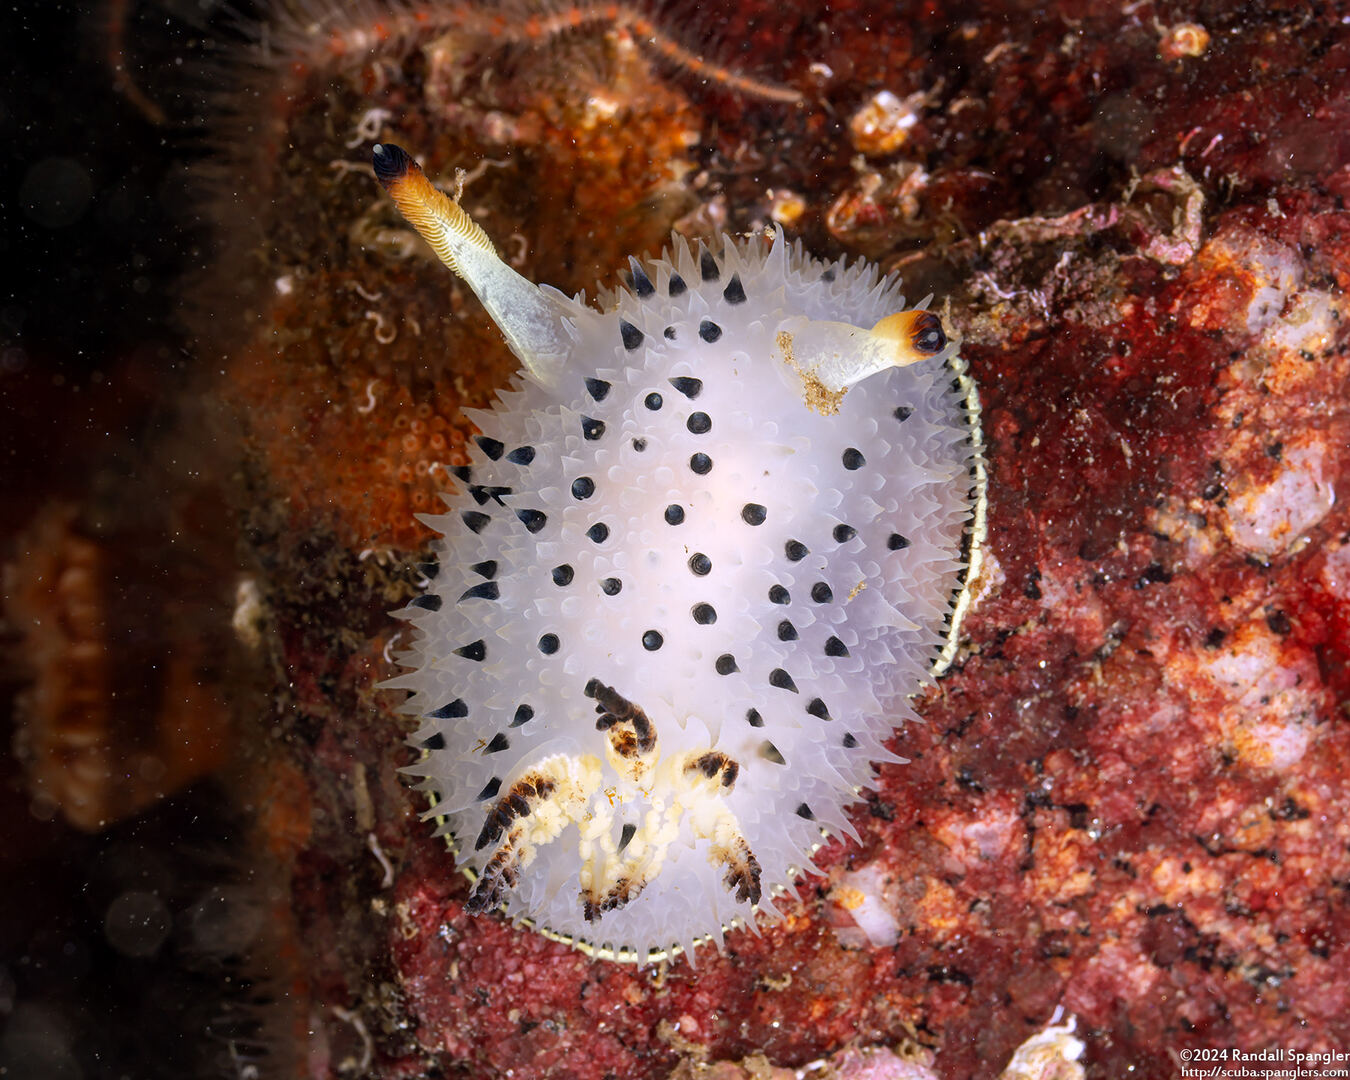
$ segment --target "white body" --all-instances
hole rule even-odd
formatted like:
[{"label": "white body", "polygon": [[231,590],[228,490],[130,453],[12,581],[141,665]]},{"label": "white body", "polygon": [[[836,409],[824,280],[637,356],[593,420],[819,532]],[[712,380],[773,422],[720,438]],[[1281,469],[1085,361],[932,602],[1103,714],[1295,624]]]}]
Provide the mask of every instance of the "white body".
[{"label": "white body", "polygon": [[[953,346],[931,360],[872,374],[838,397],[833,415],[804,401],[802,373],[782,363],[779,334],[809,319],[869,327],[901,308],[897,284],[866,264],[822,265],[779,238],[773,244],[727,245],[705,281],[709,260],[678,242],[672,258],[645,267],[653,292],[645,298],[621,290],[607,314],[544,290],[573,346],[561,367],[522,377],[493,410],[474,416],[497,457],[475,449],[468,482],[429,523],[442,534],[430,609],[409,607],[417,640],[395,685],[413,690],[406,710],[424,718],[414,745],[430,748],[416,766],[455,840],[462,864],[481,873],[495,854],[515,863],[516,884],[503,892],[507,914],[629,958],[691,943],[756,910],[726,879],[747,848],[760,868],[761,911],[773,915],[771,896],[805,869],[824,829],[851,834],[844,808],[872,778],[872,761],[898,760],[882,748],[944,647],[964,570],[963,539],[975,509],[979,427]],[[642,710],[656,733],[656,749],[637,760],[617,757],[585,688],[596,679]],[[520,776],[549,770],[558,787],[496,840],[474,851],[485,817]],[[714,750],[735,762],[733,784],[689,765]],[[627,901],[589,919],[581,896],[607,890]],[[702,381],[693,398],[669,381],[680,376]],[[516,512],[535,510],[547,519],[533,532]],[[499,597],[464,596],[491,579]],[[536,451],[527,466],[509,459],[522,446]],[[454,651],[482,641],[481,661]],[[706,473],[690,467],[700,452],[712,461]],[[572,486],[584,477],[594,492],[579,498]],[[716,660],[730,655],[736,670],[721,675]],[[602,543],[587,533],[599,522],[609,529]],[[690,567],[698,554],[712,563],[706,574]],[[560,644],[550,655],[539,648],[548,633]],[[587,378],[609,384],[600,400]],[[523,703],[534,716],[513,727]],[[637,346],[620,320],[641,332]]]}]

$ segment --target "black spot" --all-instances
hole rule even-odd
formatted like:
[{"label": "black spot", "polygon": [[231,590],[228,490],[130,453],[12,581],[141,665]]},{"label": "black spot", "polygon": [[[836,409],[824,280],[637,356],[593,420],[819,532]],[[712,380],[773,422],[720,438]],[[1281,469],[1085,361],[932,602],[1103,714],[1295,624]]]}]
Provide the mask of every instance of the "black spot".
[{"label": "black spot", "polygon": [[594,441],[600,439],[603,435],[606,429],[606,425],[603,421],[584,416],[582,418],[582,429],[584,438],[589,441]]},{"label": "black spot", "polygon": [[723,298],[729,305],[736,305],[745,302],[747,298],[738,273],[734,273],[723,291]]},{"label": "black spot", "polygon": [[746,714],[746,721],[753,727],[764,727],[764,721],[762,716],[756,708],[750,708]]},{"label": "black spot", "polygon": [[630,257],[630,279],[633,287],[638,296],[644,299],[654,295],[655,288],[647,275],[635,258]]},{"label": "black spot", "polygon": [[637,830],[637,826],[631,823],[626,823],[622,826],[621,835],[617,848],[617,852],[622,852],[631,841]]},{"label": "black spot", "polygon": [[624,347],[627,351],[634,351],[642,345],[644,338],[642,331],[626,320],[620,319],[620,326],[621,336]]},{"label": "black spot", "polygon": [[846,470],[855,471],[860,468],[865,464],[865,459],[862,453],[855,448],[849,447],[842,454],[842,463]]},{"label": "black spot", "polygon": [[704,282],[718,280],[720,272],[716,262],[712,256],[707,250],[702,250],[699,257],[701,277]]},{"label": "black spot", "polygon": [[500,789],[502,782],[501,778],[493,776],[475,798],[478,802],[493,798],[496,796]]},{"label": "black spot", "polygon": [[790,595],[788,590],[780,584],[775,584],[768,590],[768,598],[770,602],[779,605],[786,605],[790,603]]},{"label": "black spot", "polygon": [[817,582],[812,587],[810,595],[814,603],[823,604],[831,602],[833,598],[833,594],[832,590],[828,584],[824,582]]},{"label": "black spot", "polygon": [[757,526],[763,524],[767,517],[767,510],[763,505],[755,503],[747,503],[742,507],[741,516],[746,525]]},{"label": "black spot", "polygon": [[509,748],[510,744],[508,737],[503,733],[497,732],[484,748],[484,753],[488,754],[500,752]]},{"label": "black spot", "polygon": [[639,437],[632,440],[632,447],[637,452],[644,452],[647,446],[647,439]]},{"label": "black spot", "polygon": [[832,535],[836,543],[840,544],[844,544],[856,537],[857,533],[856,529],[846,524],[841,524],[834,527]]},{"label": "black spot", "polygon": [[534,534],[539,532],[547,523],[547,517],[545,513],[536,509],[522,509],[516,511],[516,515],[529,533]]},{"label": "black spot", "polygon": [[500,459],[503,453],[505,448],[503,443],[497,440],[487,436],[480,435],[474,437],[474,440],[487,457],[494,461]]},{"label": "black spot", "polygon": [[601,580],[600,585],[603,592],[608,596],[613,596],[618,594],[622,588],[622,580],[616,577],[609,577]]},{"label": "black spot", "polygon": [[664,518],[667,524],[673,526],[680,525],[685,519],[685,512],[683,508],[677,504],[669,504],[664,512]]},{"label": "black spot", "polygon": [[440,567],[438,563],[434,562],[424,562],[417,564],[417,568],[423,576],[429,579],[434,579],[438,575]]},{"label": "black spot", "polygon": [[456,699],[448,704],[426,714],[428,718],[441,719],[455,719],[467,717],[469,709],[466,703],[461,699]]},{"label": "black spot", "polygon": [[798,633],[794,625],[788,620],[783,620],[778,624],[777,631],[778,638],[782,641],[793,641],[798,640]]},{"label": "black spot", "polygon": [[535,447],[527,445],[517,448],[507,455],[508,461],[521,466],[528,466],[534,459],[536,454]]},{"label": "black spot", "polygon": [[796,808],[795,813],[800,817],[807,820],[814,820],[815,816],[808,804],[803,802]]},{"label": "black spot", "polygon": [[698,435],[706,434],[711,429],[712,423],[710,417],[705,412],[693,412],[689,417],[686,423],[687,429],[692,433]]},{"label": "black spot", "polygon": [[467,483],[471,477],[471,469],[467,466],[452,466],[450,469],[451,474],[461,481]]},{"label": "black spot", "polygon": [[691,400],[696,399],[703,389],[703,380],[693,377],[681,377],[673,377],[668,380],[675,389]]},{"label": "black spot", "polygon": [[700,625],[710,625],[716,622],[717,618],[716,612],[712,605],[705,603],[698,603],[692,609],[692,616],[695,622]]},{"label": "black spot", "polygon": [[1139,580],[1135,584],[1135,588],[1140,589],[1149,584],[1161,583],[1165,584],[1171,581],[1173,575],[1161,564],[1155,561],[1147,566]]},{"label": "black spot", "polygon": [[842,745],[846,748],[852,749],[857,747],[859,744],[856,738],[850,733],[845,733],[841,741]]},{"label": "black spot", "polygon": [[691,572],[697,576],[706,576],[712,570],[712,563],[709,557],[705,553],[697,552],[688,559],[688,565]]},{"label": "black spot", "polygon": [[595,493],[595,483],[590,477],[579,477],[571,484],[571,492],[574,498],[581,500],[590,498]]},{"label": "black spot", "polygon": [[701,321],[698,332],[701,339],[708,343],[714,343],[719,340],[722,335],[722,330],[719,325],[709,320],[705,319]]},{"label": "black spot", "polygon": [[675,340],[677,335],[676,327],[672,326],[666,326],[663,331],[663,336],[668,340]]},{"label": "black spot", "polygon": [[898,533],[891,533],[887,542],[888,549],[893,551],[905,549],[910,546],[910,541],[904,536]]},{"label": "black spot", "polygon": [[848,657],[850,654],[848,649],[840,639],[836,636],[831,635],[827,640],[824,647],[825,655],[832,657]]},{"label": "black spot", "polygon": [[442,598],[436,594],[426,594],[415,597],[408,606],[430,611],[438,611],[442,604]]},{"label": "black spot", "polygon": [[900,406],[893,411],[893,415],[898,421],[903,422],[909,418],[915,410],[911,407],[905,406]]},{"label": "black spot", "polygon": [[788,560],[792,562],[798,562],[809,554],[809,548],[800,541],[794,539],[786,542],[785,547],[785,554]]},{"label": "black spot", "polygon": [[570,584],[574,578],[574,568],[569,564],[561,564],[553,568],[551,573],[554,584],[560,587],[564,587]]},{"label": "black spot", "polygon": [[713,464],[711,458],[705,453],[699,452],[691,456],[689,463],[690,468],[696,475],[706,475],[711,469]]},{"label": "black spot", "polygon": [[498,569],[498,563],[496,559],[491,559],[472,564],[469,569],[474,573],[486,578],[492,579],[496,576]]},{"label": "black spot", "polygon": [[779,765],[786,765],[786,760],[776,746],[771,741],[766,741],[759,747],[759,754],[766,760]]},{"label": "black spot", "polygon": [[597,544],[603,543],[609,537],[609,529],[607,525],[602,522],[593,525],[588,529],[586,535],[593,542]]},{"label": "black spot", "polygon": [[586,378],[584,381],[590,396],[597,402],[604,400],[611,388],[611,383],[597,378]]},{"label": "black spot", "polygon": [[720,675],[728,675],[739,670],[734,656],[730,654],[722,654],[715,660],[715,670]]},{"label": "black spot", "polygon": [[527,704],[521,704],[516,709],[512,720],[509,726],[515,728],[522,726],[533,718],[535,714],[533,708]]},{"label": "black spot", "polygon": [[644,399],[644,405],[648,410],[655,411],[659,410],[663,404],[662,396],[658,393],[654,391],[647,394]]},{"label": "black spot", "polygon": [[552,655],[556,653],[560,646],[560,641],[557,635],[552,633],[546,633],[539,638],[538,645],[540,652],[546,655]]},{"label": "black spot", "polygon": [[806,706],[807,713],[822,720],[829,720],[830,716],[827,708],[821,698],[813,698]]},{"label": "black spot", "polygon": [[687,289],[686,283],[680,275],[676,273],[672,273],[669,280],[668,287],[668,295],[671,297],[677,297],[683,294]]},{"label": "black spot", "polygon": [[445,749],[445,740],[442,733],[437,732],[422,741],[421,745],[423,749],[430,751],[439,751]]},{"label": "black spot", "polygon": [[650,651],[655,651],[660,649],[664,642],[663,635],[659,632],[655,630],[648,630],[643,635],[642,640],[642,644],[645,650]]},{"label": "black spot", "polygon": [[795,682],[785,670],[780,668],[775,668],[770,674],[769,680],[770,684],[776,688],[790,691],[794,693],[798,692]]},{"label": "black spot", "polygon": [[473,485],[469,487],[468,492],[479,506],[485,505],[491,499],[496,501],[498,505],[504,505],[501,496],[512,494],[512,489],[508,487]]},{"label": "black spot", "polygon": [[486,653],[485,642],[481,639],[464,646],[453,650],[455,654],[464,658],[477,662],[481,662],[485,659]]},{"label": "black spot", "polygon": [[491,520],[489,515],[478,511],[464,511],[461,515],[462,521],[470,530],[476,534],[481,532]]},{"label": "black spot", "polygon": [[484,599],[496,601],[500,599],[500,587],[496,581],[487,581],[474,586],[463,592],[459,598],[459,602],[471,599]]}]

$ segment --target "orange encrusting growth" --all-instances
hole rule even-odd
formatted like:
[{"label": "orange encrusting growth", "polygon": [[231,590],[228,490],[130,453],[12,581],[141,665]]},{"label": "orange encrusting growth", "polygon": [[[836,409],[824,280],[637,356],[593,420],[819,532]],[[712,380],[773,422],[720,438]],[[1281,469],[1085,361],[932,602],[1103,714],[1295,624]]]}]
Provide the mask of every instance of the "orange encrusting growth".
[{"label": "orange encrusting growth", "polygon": [[[428,532],[412,515],[438,510],[438,494],[454,484],[449,469],[469,463],[465,446],[474,428],[459,412],[458,379],[438,378],[433,388],[414,392],[403,380],[359,372],[338,376],[339,392],[334,393],[323,365],[299,342],[288,349],[284,390],[279,394],[275,378],[245,350],[232,374],[242,407],[259,413],[264,409],[274,422],[254,429],[253,445],[263,456],[280,503],[293,521],[322,522],[352,549],[413,549],[424,543]],[[502,376],[489,368],[483,380]],[[333,448],[327,453],[314,453],[315,446]],[[486,399],[486,391],[479,391],[474,400]]]}]

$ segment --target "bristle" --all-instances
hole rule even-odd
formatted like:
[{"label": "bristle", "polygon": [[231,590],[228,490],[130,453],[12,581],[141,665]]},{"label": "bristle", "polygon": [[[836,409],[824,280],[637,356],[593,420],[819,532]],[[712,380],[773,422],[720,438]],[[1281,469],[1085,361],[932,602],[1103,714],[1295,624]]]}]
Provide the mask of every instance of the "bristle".
[{"label": "bristle", "polygon": [[744,74],[682,44],[662,22],[660,15],[634,2],[570,3],[513,0],[497,6],[460,0],[417,0],[385,6],[367,1],[349,5],[311,0],[306,10],[279,14],[272,39],[279,56],[289,55],[289,63],[301,62],[309,71],[362,63],[377,52],[401,54],[451,33],[493,49],[539,49],[570,35],[614,29],[627,31],[637,44],[679,73],[736,94],[782,104],[795,104],[803,99],[797,90]]}]

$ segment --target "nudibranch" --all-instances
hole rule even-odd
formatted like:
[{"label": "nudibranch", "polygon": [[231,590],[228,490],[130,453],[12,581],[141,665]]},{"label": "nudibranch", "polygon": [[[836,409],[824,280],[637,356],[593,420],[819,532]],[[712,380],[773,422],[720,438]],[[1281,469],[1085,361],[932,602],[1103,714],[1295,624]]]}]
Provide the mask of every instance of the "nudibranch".
[{"label": "nudibranch", "polygon": [[423,518],[439,535],[429,588],[400,613],[415,629],[403,674],[385,685],[412,691],[403,711],[420,718],[414,773],[473,881],[469,911],[503,910],[581,948],[617,959],[647,960],[779,912],[773,900],[804,871],[827,833],[856,836],[845,809],[872,778],[872,763],[903,761],[884,747],[894,725],[915,715],[907,699],[951,660],[983,529],[983,465],[977,392],[936,314],[903,306],[898,283],[865,262],[824,264],[779,236],[706,248],[677,238],[660,260],[630,262],[630,277],[601,310],[525,279],[499,258],[485,232],[396,145],[374,147],[375,175],[436,254],[471,287],[500,328],[523,370],[494,408],[471,416],[482,432],[444,513]]}]

